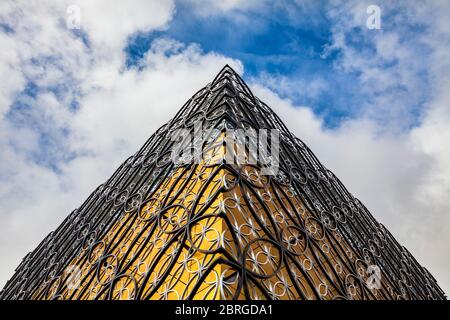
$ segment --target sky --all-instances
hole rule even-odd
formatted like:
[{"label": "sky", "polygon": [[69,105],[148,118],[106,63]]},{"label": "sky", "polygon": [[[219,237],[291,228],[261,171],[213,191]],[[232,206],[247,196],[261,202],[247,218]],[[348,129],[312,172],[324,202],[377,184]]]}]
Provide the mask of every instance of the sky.
[{"label": "sky", "polygon": [[[450,3],[446,1],[276,1],[255,0],[113,1],[100,0],[22,1],[0,1],[0,162],[0,287],[4,284],[24,256],[29,252],[99,185],[104,182],[125,159],[136,151],[156,129],[169,120],[196,91],[210,82],[225,64],[231,65],[243,78],[258,97],[272,107],[291,131],[304,141],[327,167],[334,172],[347,187],[435,277],[445,292],[450,293],[450,201],[450,19]],[[369,28],[367,22],[371,15],[370,4],[380,8],[380,28]],[[80,19],[74,19],[74,9]]]}]

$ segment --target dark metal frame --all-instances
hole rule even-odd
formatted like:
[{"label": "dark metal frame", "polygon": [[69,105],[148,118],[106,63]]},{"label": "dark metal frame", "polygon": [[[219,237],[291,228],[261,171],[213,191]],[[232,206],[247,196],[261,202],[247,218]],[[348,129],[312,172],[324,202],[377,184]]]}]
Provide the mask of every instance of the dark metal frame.
[{"label": "dark metal frame", "polygon": [[[72,212],[56,230],[48,235],[35,250],[26,256],[0,294],[0,299],[116,299],[124,296],[133,299],[168,298],[195,299],[445,299],[445,295],[429,272],[417,263],[408,250],[399,244],[385,227],[376,221],[363,204],[351,195],[335,175],[324,167],[306,145],[292,134],[272,110],[252,94],[244,82],[230,67],[226,65],[211,83],[189,99],[173,119],[156,131],[138,152],[126,160],[106,182],[98,187],[80,207]],[[180,128],[192,130],[194,123],[202,123],[204,128],[216,128],[223,132],[228,128],[278,129],[281,134],[280,171],[276,176],[264,177],[257,173],[260,167],[227,163],[178,166],[171,161],[170,154],[175,144],[170,137]],[[80,287],[73,290],[67,288],[67,268],[74,264],[83,269]],[[381,272],[380,287],[370,289],[367,268],[371,265],[377,266]],[[205,142],[204,147],[213,152],[224,143],[217,135]],[[190,283],[179,291],[181,278],[189,279]],[[154,258],[147,260],[152,249]],[[125,250],[118,248],[127,243]],[[204,236],[209,232],[217,236]]]}]

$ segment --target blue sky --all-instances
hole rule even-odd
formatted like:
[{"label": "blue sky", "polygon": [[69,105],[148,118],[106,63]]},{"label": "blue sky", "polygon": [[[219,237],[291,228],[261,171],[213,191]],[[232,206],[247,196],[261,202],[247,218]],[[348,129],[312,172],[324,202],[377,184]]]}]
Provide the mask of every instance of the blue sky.
[{"label": "blue sky", "polygon": [[[130,68],[138,66],[141,59],[149,49],[153,40],[163,37],[174,39],[183,43],[196,43],[206,52],[217,52],[241,61],[245,69],[244,79],[249,81],[262,75],[266,76],[287,79],[294,87],[297,82],[304,84],[319,80],[324,90],[310,95],[301,88],[286,90],[274,82],[271,86],[281,97],[291,99],[296,105],[306,105],[312,108],[316,114],[323,118],[325,127],[335,128],[349,118],[360,117],[369,98],[364,91],[366,84],[361,83],[359,70],[343,70],[336,67],[341,57],[340,49],[328,50],[333,42],[333,32],[337,21],[328,15],[329,2],[317,1],[312,5],[306,6],[289,1],[281,1],[271,5],[269,10],[258,8],[243,11],[237,10],[225,13],[218,13],[212,16],[196,13],[196,8],[180,0],[172,19],[163,29],[146,32],[139,32],[130,36],[126,48],[126,66]],[[368,59],[377,54],[372,41],[374,36],[384,30],[368,30],[363,22],[346,31],[345,40],[347,45],[357,51],[364,52]],[[428,83],[426,70],[420,70],[424,90],[417,92],[417,96],[408,107],[410,119],[402,129],[410,129],[420,122],[422,104],[427,94],[426,87]],[[401,15],[396,7],[389,7],[383,22],[385,28],[396,27],[396,21]],[[411,21],[408,25],[409,31],[403,34],[408,37],[425,29],[421,24]],[[396,67],[398,61],[394,60],[382,62],[378,67],[387,69]],[[415,43],[414,48],[422,57],[422,52],[427,50],[426,46]],[[410,90],[399,86],[390,90]]]},{"label": "blue sky", "polygon": [[[276,6],[269,11],[251,10],[244,12],[238,11],[223,15],[218,14],[213,17],[196,14],[193,7],[180,0],[174,16],[166,28],[149,32],[140,32],[131,36],[125,51],[127,55],[126,63],[128,67],[136,66],[150,47],[153,40],[162,37],[167,37],[186,43],[198,43],[205,52],[214,51],[240,60],[244,65],[245,71],[244,80],[249,80],[264,73],[271,75],[282,76],[305,81],[321,77],[326,78],[338,53],[333,53],[326,57],[323,56],[324,49],[331,41],[331,30],[332,24],[324,13],[323,1],[318,1],[312,12],[306,12],[302,7],[286,1],[283,6]],[[280,91],[280,95],[293,99],[295,103],[302,105],[313,105],[316,112],[325,116],[327,126],[334,126],[339,124],[341,117],[351,116],[351,112],[344,105],[346,100],[334,94],[345,88],[345,83],[352,80],[351,75],[343,75],[336,72],[333,79],[345,78],[345,82],[339,81],[334,93],[324,92],[313,100],[305,94],[300,92],[293,92],[286,94]],[[346,87],[346,97],[352,94],[351,89]],[[329,103],[332,98],[335,103]]]},{"label": "blue sky", "polygon": [[[249,11],[245,13],[240,12],[223,15],[218,14],[213,17],[195,14],[192,7],[179,2],[174,16],[165,30],[142,33],[131,39],[130,44],[126,50],[130,53],[128,62],[131,64],[149,48],[152,39],[162,36],[167,36],[186,43],[194,42],[200,44],[205,51],[214,51],[223,53],[239,59],[245,63],[246,73],[250,75],[256,75],[263,71],[294,75],[299,72],[310,73],[323,69],[329,61],[321,61],[320,56],[324,46],[330,42],[330,30],[331,25],[325,16],[320,14],[320,6],[317,7],[317,14],[314,18],[314,25],[310,25],[311,19],[295,24],[286,17],[286,8],[279,9],[269,12]],[[301,16],[301,7],[293,5],[291,14]],[[236,15],[240,17],[236,20]]]}]

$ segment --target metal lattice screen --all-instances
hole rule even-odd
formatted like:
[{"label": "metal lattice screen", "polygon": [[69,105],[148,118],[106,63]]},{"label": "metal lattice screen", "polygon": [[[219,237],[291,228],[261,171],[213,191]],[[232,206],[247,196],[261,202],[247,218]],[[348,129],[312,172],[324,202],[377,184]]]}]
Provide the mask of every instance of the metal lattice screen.
[{"label": "metal lattice screen", "polygon": [[[430,273],[418,263],[407,250],[398,243],[384,226],[378,223],[360,201],[352,196],[334,174],[325,168],[303,142],[291,134],[272,110],[252,94],[243,80],[227,65],[207,87],[200,90],[186,103],[172,120],[154,133],[141,149],[122,164],[108,181],[97,188],[81,206],[70,214],[58,228],[47,236],[37,248],[26,256],[0,294],[1,299],[288,299],[292,300],[315,299],[445,299],[444,294]],[[238,160],[235,164],[226,161],[227,152],[237,152],[226,143],[229,129],[271,129],[280,132],[278,171],[273,175],[262,175],[263,161],[250,164]],[[199,162],[174,163],[171,156],[175,147],[174,136],[180,128],[192,132],[199,123],[206,134],[199,143],[205,155]]]}]

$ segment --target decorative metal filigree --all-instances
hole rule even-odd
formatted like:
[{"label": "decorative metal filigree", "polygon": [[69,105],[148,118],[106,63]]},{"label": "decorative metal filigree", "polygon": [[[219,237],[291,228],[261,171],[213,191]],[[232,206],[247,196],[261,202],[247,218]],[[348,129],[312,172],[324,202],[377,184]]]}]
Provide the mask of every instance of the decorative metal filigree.
[{"label": "decorative metal filigree", "polygon": [[[94,191],[80,208],[72,212],[58,228],[47,236],[37,248],[26,256],[0,294],[1,299],[312,299],[445,299],[445,295],[429,272],[418,263],[369,212],[360,201],[352,196],[334,174],[325,168],[302,141],[291,134],[273,111],[251,93],[244,81],[227,65],[209,85],[196,93],[170,122],[160,128],[135,155],[126,160],[108,180]],[[230,164],[223,160],[226,130],[230,128],[278,129],[281,133],[279,170],[276,176],[261,175],[261,165]],[[209,136],[202,143],[207,155],[201,163],[177,164],[170,159],[174,145],[173,136],[179,128],[193,130],[194,123],[201,123],[203,127],[219,129],[219,134]]]}]

